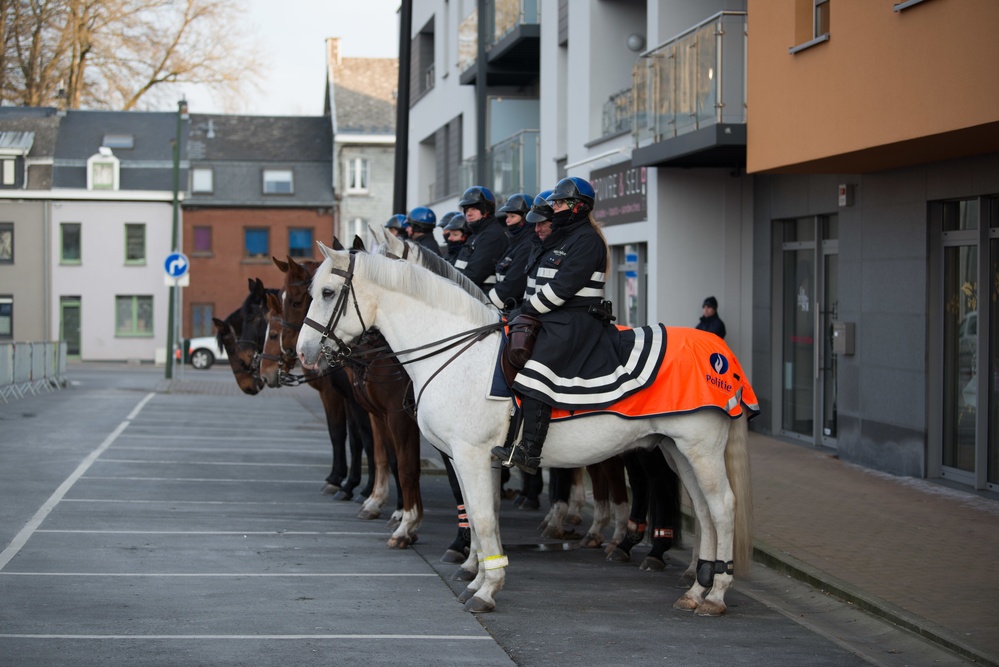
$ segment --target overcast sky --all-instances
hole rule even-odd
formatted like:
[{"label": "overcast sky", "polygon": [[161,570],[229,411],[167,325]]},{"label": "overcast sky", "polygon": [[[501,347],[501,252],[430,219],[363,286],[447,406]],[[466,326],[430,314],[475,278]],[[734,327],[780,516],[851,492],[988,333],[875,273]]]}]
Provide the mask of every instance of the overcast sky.
[{"label": "overcast sky", "polygon": [[246,18],[268,56],[271,66],[259,99],[238,110],[222,108],[221,100],[213,100],[208,92],[190,86],[183,91],[192,113],[213,113],[238,112],[256,115],[322,115],[326,78],[325,59],[325,38],[340,37],[343,55],[349,57],[398,57],[398,14],[399,0],[242,0],[248,14]]}]

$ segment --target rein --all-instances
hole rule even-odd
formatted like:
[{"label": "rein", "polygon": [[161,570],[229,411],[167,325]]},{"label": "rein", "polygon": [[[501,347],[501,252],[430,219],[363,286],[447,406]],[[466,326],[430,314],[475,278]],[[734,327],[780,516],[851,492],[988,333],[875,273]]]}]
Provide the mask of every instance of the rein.
[{"label": "rein", "polygon": [[[356,255],[351,251],[347,271],[332,267],[331,273],[343,277],[344,282],[340,289],[328,323],[324,326],[308,317],[304,318],[304,324],[320,332],[320,351],[330,366],[348,361],[370,368],[372,361],[421,351],[435,347],[432,352],[404,361],[397,361],[402,365],[424,360],[448,351],[463,344],[465,345],[453,355],[433,373],[421,389],[413,407],[413,414],[416,414],[422,394],[433,379],[446,367],[474,344],[483,340],[491,333],[502,328],[502,322],[498,322],[455,334],[427,344],[399,351],[394,351],[386,345],[356,352],[332,332],[348,308],[348,299],[353,298],[354,308],[363,331],[368,329],[362,318],[352,282],[354,272]],[[336,349],[326,343],[331,338],[336,344]],[[361,360],[368,357],[367,363]],[[445,343],[449,343],[443,347],[438,347]]]}]

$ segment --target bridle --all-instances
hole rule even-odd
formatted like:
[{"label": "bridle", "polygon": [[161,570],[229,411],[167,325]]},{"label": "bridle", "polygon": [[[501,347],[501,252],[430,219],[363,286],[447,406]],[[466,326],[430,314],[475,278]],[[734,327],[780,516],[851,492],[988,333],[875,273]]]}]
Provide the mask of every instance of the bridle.
[{"label": "bridle", "polygon": [[[431,352],[403,361],[399,360],[401,366],[433,357],[465,343],[462,347],[434,372],[421,389],[413,407],[414,416],[423,392],[430,383],[443,369],[474,344],[486,338],[489,334],[502,328],[503,324],[498,322],[466,331],[417,347],[399,351],[393,350],[387,346],[373,347],[357,353],[345,342],[332,333],[345,313],[351,299],[363,332],[370,328],[364,323],[352,281],[354,274],[356,254],[351,250],[347,270],[331,267],[331,273],[343,277],[344,281],[340,288],[329,319],[325,326],[308,317],[304,318],[304,324],[320,332],[320,353],[330,365],[349,362],[369,367],[374,360],[408,354],[434,348]],[[327,340],[332,340],[337,347],[329,345]]]}]

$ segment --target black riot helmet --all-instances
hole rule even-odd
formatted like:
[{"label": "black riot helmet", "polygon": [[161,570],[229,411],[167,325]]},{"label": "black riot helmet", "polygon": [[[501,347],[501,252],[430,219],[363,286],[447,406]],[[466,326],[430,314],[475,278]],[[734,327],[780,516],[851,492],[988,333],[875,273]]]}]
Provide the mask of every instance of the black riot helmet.
[{"label": "black riot helmet", "polygon": [[384,227],[388,229],[405,229],[407,223],[405,214],[395,214],[389,218]]},{"label": "black riot helmet", "polygon": [[505,218],[507,213],[514,213],[525,217],[530,208],[531,202],[531,198],[527,195],[523,193],[518,193],[509,197],[505,204],[497,210],[496,216],[499,218]]},{"label": "black riot helmet", "polygon": [[463,232],[468,235],[470,232],[467,221],[462,213],[457,213],[452,216],[444,227],[444,231],[451,231],[458,230]]},{"label": "black riot helmet", "polygon": [[460,212],[456,211],[452,211],[446,213],[442,216],[438,222],[437,227],[443,230],[446,229],[449,221],[456,215],[460,215]]},{"label": "black riot helmet", "polygon": [[592,210],[594,205],[595,195],[593,188],[586,180],[578,177],[568,177],[563,179],[558,182],[547,199],[547,202],[551,205],[558,201],[570,200],[570,209],[576,203],[582,203],[584,206],[584,210]]},{"label": "black riot helmet", "polygon": [[548,204],[547,199],[551,194],[552,190],[547,190],[542,192],[535,198],[532,206],[526,217],[526,221],[531,224],[551,220],[554,213],[552,206]]},{"label": "black riot helmet", "polygon": [[494,214],[496,203],[495,197],[489,189],[483,186],[472,186],[465,191],[457,205],[463,210],[467,207],[476,207],[480,209],[485,217]]}]

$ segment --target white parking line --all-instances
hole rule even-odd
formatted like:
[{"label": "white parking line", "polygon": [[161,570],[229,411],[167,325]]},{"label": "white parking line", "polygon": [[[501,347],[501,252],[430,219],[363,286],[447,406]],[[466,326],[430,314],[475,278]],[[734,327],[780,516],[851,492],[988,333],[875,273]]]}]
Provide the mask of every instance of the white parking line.
[{"label": "white parking line", "polygon": [[194,462],[187,460],[162,460],[124,459],[104,458],[101,463],[122,463],[145,464],[188,465],[209,466],[248,466],[271,467],[302,467],[315,468],[318,464],[284,463],[262,463],[240,462],[216,462],[202,461]]},{"label": "white parking line", "polygon": [[89,480],[157,481],[172,482],[199,482],[222,483],[253,483],[276,484],[315,484],[315,480],[277,480],[265,479],[201,478],[157,477],[121,476],[102,476],[86,475],[82,478]]},{"label": "white parking line", "polygon": [[213,536],[228,535],[283,536],[281,535],[296,536],[383,536],[385,531],[373,532],[349,531],[207,531],[173,530],[104,530],[92,529],[88,530],[80,529],[39,529],[35,533],[86,534],[114,534],[137,535],[209,535]]},{"label": "white parking line", "polygon": [[13,572],[0,572],[0,577],[18,576],[27,577],[102,577],[125,578],[274,578],[282,577],[295,578],[440,578],[436,572],[425,573],[373,573],[367,572],[345,573],[116,573],[82,572]]},{"label": "white parking line", "polygon": [[262,634],[244,635],[94,635],[72,634],[15,634],[0,634],[0,638],[23,639],[46,639],[149,640],[318,640],[326,639],[333,640],[422,640],[449,641],[453,640],[472,641],[494,641],[488,633],[481,636],[457,635],[416,635],[394,634],[319,634],[269,635]]},{"label": "white parking line", "polygon": [[82,461],[76,469],[56,490],[0,554],[0,573],[24,546],[30,537],[78,479],[87,471],[94,462],[119,436],[137,415],[142,408],[154,397],[156,393],[151,393],[146,395],[124,420],[101,444]]}]

